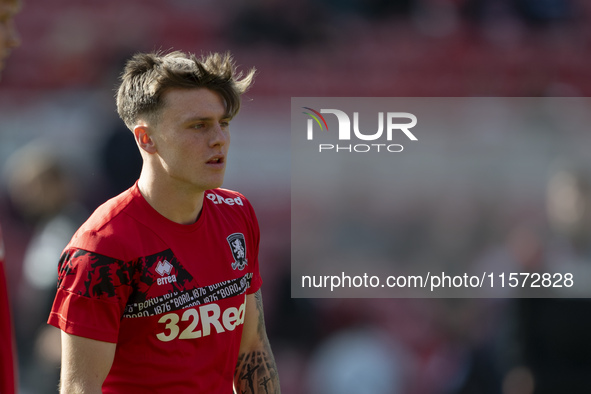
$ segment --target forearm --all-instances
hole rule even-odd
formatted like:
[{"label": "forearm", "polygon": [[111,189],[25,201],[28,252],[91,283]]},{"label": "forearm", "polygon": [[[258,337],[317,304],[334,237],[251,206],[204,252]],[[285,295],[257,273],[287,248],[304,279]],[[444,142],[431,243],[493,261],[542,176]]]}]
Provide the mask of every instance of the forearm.
[{"label": "forearm", "polygon": [[242,340],[234,376],[234,383],[237,394],[280,394],[279,378],[275,361],[266,332],[264,320],[262,297],[260,290],[253,295],[247,296],[246,316]]},{"label": "forearm", "polygon": [[62,340],[62,361],[60,379],[60,394],[102,394],[102,385],[111,367],[113,361],[116,345],[112,343],[103,342],[67,334],[62,332],[61,336]]},{"label": "forearm", "polygon": [[72,384],[64,379],[62,378],[60,385],[59,393],[62,394],[102,394],[101,385],[95,386],[97,385],[77,384],[79,383]]},{"label": "forearm", "polygon": [[238,361],[236,366],[234,380],[237,394],[279,394],[280,390],[279,379],[276,365],[272,351],[267,340],[265,340],[258,349],[241,353],[238,358]]}]

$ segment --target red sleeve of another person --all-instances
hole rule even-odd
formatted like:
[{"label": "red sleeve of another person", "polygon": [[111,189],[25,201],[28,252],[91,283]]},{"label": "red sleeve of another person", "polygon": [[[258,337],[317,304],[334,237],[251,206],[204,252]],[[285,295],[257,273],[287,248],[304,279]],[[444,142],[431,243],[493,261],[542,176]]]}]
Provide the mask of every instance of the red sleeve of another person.
[{"label": "red sleeve of another person", "polygon": [[0,227],[0,393],[5,394],[15,394],[15,377],[16,371],[14,359],[14,340],[12,326],[12,321],[10,309],[4,263],[4,246],[2,238],[2,233]]}]

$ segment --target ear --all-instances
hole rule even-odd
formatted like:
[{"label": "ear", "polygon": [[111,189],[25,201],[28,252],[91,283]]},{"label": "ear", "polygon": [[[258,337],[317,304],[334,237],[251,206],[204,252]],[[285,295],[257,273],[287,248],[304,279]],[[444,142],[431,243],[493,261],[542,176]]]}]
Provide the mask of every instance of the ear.
[{"label": "ear", "polygon": [[156,147],[154,142],[148,132],[148,127],[144,125],[136,125],[133,131],[135,138],[136,142],[141,149],[146,152],[150,154],[156,153]]}]

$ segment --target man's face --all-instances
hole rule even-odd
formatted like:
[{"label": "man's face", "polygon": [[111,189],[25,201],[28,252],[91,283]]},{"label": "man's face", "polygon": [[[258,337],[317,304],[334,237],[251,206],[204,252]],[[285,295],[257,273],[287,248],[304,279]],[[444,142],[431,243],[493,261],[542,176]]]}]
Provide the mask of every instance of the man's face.
[{"label": "man's face", "polygon": [[200,191],[216,188],[222,186],[225,170],[228,150],[230,142],[229,125],[230,120],[226,114],[224,103],[220,95],[208,89],[202,88],[195,89],[172,89],[165,92],[163,96],[164,105],[160,112],[158,120],[153,130],[152,135],[160,161],[165,173],[175,186]]},{"label": "man's face", "polygon": [[20,4],[19,1],[0,0],[0,71],[3,69],[7,58],[10,53],[11,49],[16,47],[20,44],[14,24],[13,17],[18,12]]}]

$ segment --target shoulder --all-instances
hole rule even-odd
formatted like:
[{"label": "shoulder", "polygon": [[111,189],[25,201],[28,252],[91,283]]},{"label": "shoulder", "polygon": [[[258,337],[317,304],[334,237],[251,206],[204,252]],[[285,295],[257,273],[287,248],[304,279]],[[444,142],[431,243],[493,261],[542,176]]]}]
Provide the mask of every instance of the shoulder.
[{"label": "shoulder", "polygon": [[132,217],[126,213],[133,201],[135,197],[132,189],[130,189],[107,201],[96,209],[83,225],[77,231],[70,242],[69,247],[91,251],[109,256],[116,257],[117,253],[125,242],[131,230],[134,226],[134,221]]},{"label": "shoulder", "polygon": [[217,189],[207,190],[205,193],[206,204],[210,204],[219,215],[230,215],[240,217],[244,220],[258,227],[258,223],[255,212],[250,202],[242,193],[228,189],[218,188]]}]

